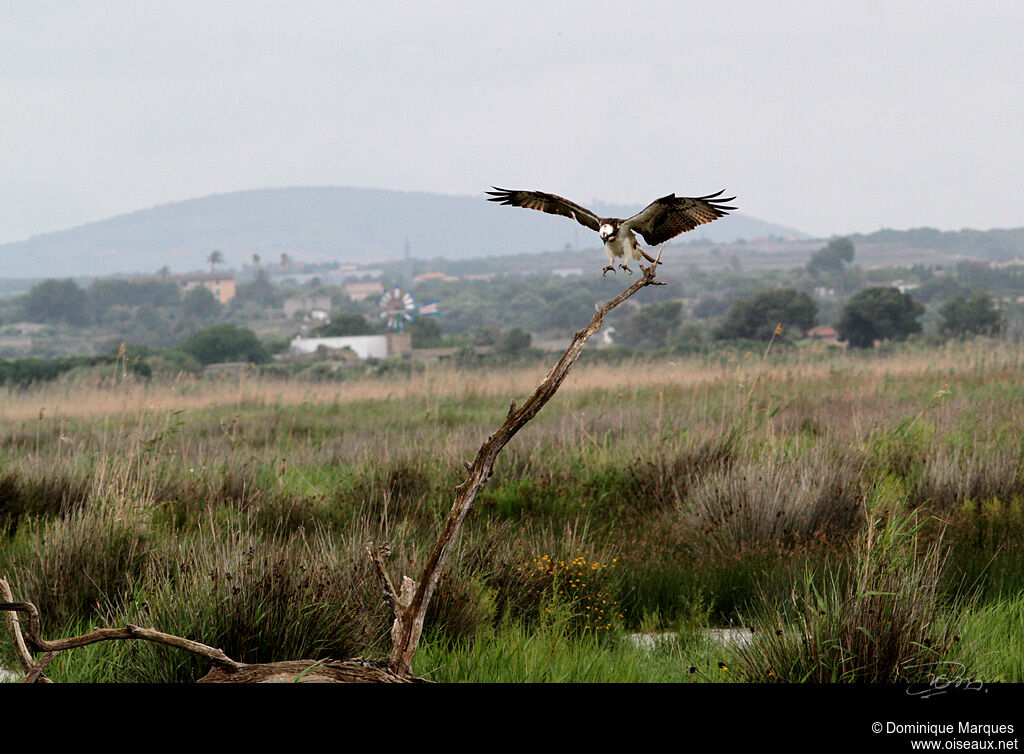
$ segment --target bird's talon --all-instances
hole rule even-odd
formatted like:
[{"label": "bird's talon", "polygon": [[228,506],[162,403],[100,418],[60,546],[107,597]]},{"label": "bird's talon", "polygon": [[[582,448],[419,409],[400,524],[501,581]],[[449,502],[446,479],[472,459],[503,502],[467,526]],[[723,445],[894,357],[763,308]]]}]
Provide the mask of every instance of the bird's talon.
[{"label": "bird's talon", "polygon": [[608,265],[603,268],[603,273],[602,277],[606,276],[607,272],[609,271],[616,272],[616,271],[613,265]]},{"label": "bird's talon", "polygon": [[624,270],[631,275],[633,274],[632,269],[627,266],[623,264],[619,266]]}]

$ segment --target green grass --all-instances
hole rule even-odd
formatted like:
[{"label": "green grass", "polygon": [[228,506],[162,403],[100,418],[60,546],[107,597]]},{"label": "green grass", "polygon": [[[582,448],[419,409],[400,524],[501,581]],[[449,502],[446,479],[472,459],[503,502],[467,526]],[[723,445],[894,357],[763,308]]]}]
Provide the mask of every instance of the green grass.
[{"label": "green grass", "polygon": [[661,683],[735,681],[734,651],[706,638],[695,625],[680,625],[672,635],[664,635],[649,648],[635,645],[617,624],[607,630],[578,631],[575,627],[579,619],[580,603],[552,601],[545,606],[542,618],[533,624],[504,620],[496,628],[481,632],[472,638],[454,641],[441,636],[422,645],[416,657],[416,674],[434,681],[446,683]]},{"label": "green grass", "polygon": [[961,624],[957,651],[953,654],[952,661],[962,663],[962,667],[946,675],[956,675],[962,671],[963,677],[986,682],[1024,683],[1024,592],[1013,597],[1007,597],[978,607],[964,615]]}]

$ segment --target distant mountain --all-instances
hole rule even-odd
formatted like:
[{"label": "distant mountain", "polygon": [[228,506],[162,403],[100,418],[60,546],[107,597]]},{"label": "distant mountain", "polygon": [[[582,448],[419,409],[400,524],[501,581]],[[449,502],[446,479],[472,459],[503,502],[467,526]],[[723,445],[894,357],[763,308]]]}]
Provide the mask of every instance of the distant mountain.
[{"label": "distant mountain", "polygon": [[900,231],[885,229],[869,234],[854,234],[849,236],[856,246],[871,244],[897,246],[909,249],[925,250],[953,258],[960,257],[974,259],[1000,261],[1024,256],[1024,228],[1004,229],[995,229],[984,231],[965,229],[957,231],[942,231],[926,227]]},{"label": "distant mountain", "polygon": [[[204,267],[209,252],[220,249],[228,266],[241,266],[258,253],[266,263],[278,259],[282,253],[303,261],[381,262],[403,258],[407,243],[412,257],[461,259],[600,245],[594,233],[564,218],[498,206],[476,197],[342,187],[302,187],[253,190],[217,195],[168,204],[0,246],[0,278],[57,277],[157,271],[166,265],[175,273]],[[685,235],[684,240],[706,239],[718,243],[763,237],[808,238],[799,231],[735,213]],[[596,204],[591,208],[604,216],[629,217],[641,208]]]}]

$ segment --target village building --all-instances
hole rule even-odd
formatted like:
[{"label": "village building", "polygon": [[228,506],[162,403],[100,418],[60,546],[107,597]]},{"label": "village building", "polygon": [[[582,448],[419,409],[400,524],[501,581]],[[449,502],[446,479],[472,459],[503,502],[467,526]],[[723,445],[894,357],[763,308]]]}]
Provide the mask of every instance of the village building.
[{"label": "village building", "polygon": [[427,281],[446,281],[453,282],[458,280],[459,278],[439,272],[429,272],[418,275],[413,278],[412,284],[415,286]]},{"label": "village building", "polygon": [[556,277],[563,278],[580,276],[583,275],[583,268],[579,267],[573,267],[569,268],[558,268],[551,270],[551,274]]},{"label": "village building", "polygon": [[293,318],[298,312],[303,312],[312,319],[317,320],[327,319],[331,308],[331,296],[320,294],[308,294],[291,297],[284,302],[282,307],[286,317]]},{"label": "village building", "polygon": [[293,356],[309,356],[319,354],[330,359],[332,351],[342,351],[349,348],[360,360],[375,359],[383,359],[391,357],[401,357],[411,353],[411,335],[407,333],[388,333],[381,335],[347,336],[305,338],[298,336],[290,342],[290,351]]},{"label": "village building", "polygon": [[209,273],[211,274],[198,274],[182,275],[177,278],[184,293],[197,287],[204,287],[211,291],[217,300],[222,304],[226,304],[236,296],[236,285],[233,275],[227,274]]},{"label": "village building", "polygon": [[382,295],[384,290],[382,284],[378,281],[369,281],[365,282],[358,282],[346,284],[344,287],[345,292],[352,301],[359,301],[374,296]]},{"label": "village building", "polygon": [[819,325],[809,329],[806,333],[806,337],[815,342],[822,343],[828,346],[833,346],[845,348],[848,343],[840,340],[838,332],[832,327],[823,325]]}]

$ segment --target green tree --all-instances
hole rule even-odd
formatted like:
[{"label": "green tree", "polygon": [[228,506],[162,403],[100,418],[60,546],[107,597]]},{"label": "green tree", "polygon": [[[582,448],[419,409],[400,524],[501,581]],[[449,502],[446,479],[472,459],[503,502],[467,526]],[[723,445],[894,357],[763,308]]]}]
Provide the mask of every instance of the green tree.
[{"label": "green tree", "polygon": [[212,292],[204,286],[196,286],[185,293],[182,299],[182,313],[184,317],[194,318],[202,323],[208,323],[219,317],[222,312],[222,306]]},{"label": "green tree", "polygon": [[915,297],[927,304],[931,304],[948,300],[957,296],[965,297],[969,291],[950,276],[933,276],[914,290]]},{"label": "green tree", "polygon": [[473,346],[492,346],[496,344],[500,337],[500,330],[495,326],[487,326],[475,330],[470,336],[470,341]]},{"label": "green tree", "polygon": [[139,345],[158,347],[170,347],[175,341],[169,320],[155,308],[146,303],[136,308],[131,318],[126,322],[119,325],[117,329],[122,340]]},{"label": "green tree", "polygon": [[940,332],[951,336],[963,338],[980,335],[997,335],[1005,329],[1005,321],[1000,311],[995,308],[992,298],[987,292],[979,291],[968,298],[962,295],[958,295],[948,300],[938,311],[942,319],[939,328]]},{"label": "green tree", "polygon": [[855,250],[852,242],[849,238],[841,237],[830,240],[826,246],[812,254],[811,258],[807,265],[807,269],[809,273],[816,276],[823,272],[838,272],[842,270],[844,265],[853,261]]},{"label": "green tree", "polygon": [[207,261],[210,265],[211,271],[212,273],[215,267],[224,263],[223,254],[218,250],[213,250],[207,257]]},{"label": "green tree", "polygon": [[728,303],[724,300],[709,294],[705,294],[699,298],[693,308],[693,316],[699,319],[707,319],[725,314],[728,309]]},{"label": "green tree", "polygon": [[329,323],[313,329],[310,334],[319,337],[336,337],[366,335],[379,333],[380,329],[370,324],[363,315],[351,313],[339,313],[332,316]]},{"label": "green tree", "polygon": [[577,290],[552,302],[540,316],[540,324],[542,328],[559,329],[564,329],[568,326],[573,326],[577,323],[585,323],[593,316],[596,299],[591,293],[585,290]]},{"label": "green tree", "polygon": [[267,350],[252,331],[229,324],[220,324],[197,331],[179,349],[190,355],[202,364],[239,361],[247,361],[253,363],[265,363],[271,359]]},{"label": "green tree", "polygon": [[44,323],[64,321],[72,325],[88,325],[88,296],[72,279],[62,280],[49,279],[32,287],[25,296],[23,303],[26,319],[33,322]]},{"label": "green tree", "polygon": [[411,335],[411,343],[413,348],[425,348],[440,347],[442,336],[442,332],[440,327],[436,320],[431,317],[420,317],[413,321],[405,330]]},{"label": "green tree", "polygon": [[925,307],[911,296],[893,287],[869,287],[852,296],[845,305],[836,326],[839,335],[852,346],[860,348],[870,348],[879,340],[901,340],[912,334],[921,332],[922,327],[918,319],[925,311]]},{"label": "green tree", "polygon": [[760,291],[750,300],[736,299],[713,333],[718,340],[744,339],[765,340],[770,339],[777,325],[781,323],[787,331],[794,330],[806,331],[817,323],[818,307],[809,294],[790,288],[778,288]]},{"label": "green tree", "polygon": [[86,290],[93,319],[99,320],[113,307],[135,307],[147,305],[154,307],[177,307],[181,300],[180,287],[175,282],[155,280],[136,281],[116,279],[97,279]]},{"label": "green tree", "polygon": [[615,324],[615,342],[635,348],[653,349],[667,346],[670,335],[677,330],[681,322],[682,304],[678,300],[648,304],[618,319]]},{"label": "green tree", "polygon": [[531,335],[520,328],[513,328],[503,333],[494,347],[495,353],[510,355],[518,355],[530,347],[532,339]]},{"label": "green tree", "polygon": [[253,282],[249,284],[238,286],[235,299],[240,303],[248,301],[252,301],[266,308],[278,308],[280,304],[274,287],[270,282],[264,269],[260,267]]}]

